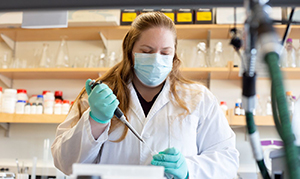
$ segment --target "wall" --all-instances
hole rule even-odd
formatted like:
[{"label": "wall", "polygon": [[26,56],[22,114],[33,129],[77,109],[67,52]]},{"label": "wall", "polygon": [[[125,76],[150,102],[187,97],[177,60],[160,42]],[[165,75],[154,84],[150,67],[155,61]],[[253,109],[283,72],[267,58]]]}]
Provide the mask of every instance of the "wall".
[{"label": "wall", "polygon": [[[45,166],[53,168],[52,159],[48,148],[44,149],[45,139],[49,139],[50,145],[55,137],[56,124],[11,124],[10,138],[4,137],[4,130],[0,127],[0,166],[15,166],[15,159],[18,158],[20,162],[24,161],[24,166],[32,166],[33,157],[38,157],[38,166],[42,168],[39,170],[41,174],[48,173],[55,175],[55,170],[41,169]],[[24,88],[28,90],[28,95],[39,94],[44,90],[48,90],[52,91],[59,90],[63,91],[63,96],[65,99],[74,100],[86,81],[84,80],[65,80],[14,80],[12,88]],[[241,84],[240,80],[210,80],[210,88],[219,100],[227,101],[229,108],[233,108],[235,100],[241,97]],[[246,132],[245,127],[238,127],[233,129],[237,136],[237,148],[240,152],[240,171],[256,172],[256,166],[254,161]],[[85,56],[90,54],[101,55],[103,46],[101,41],[68,41],[68,45],[71,59],[74,59],[76,56],[83,60]],[[27,59],[29,64],[35,61],[33,57],[35,49],[42,49],[43,42],[18,42],[17,47],[16,56],[22,59]],[[259,80],[257,83],[257,91],[264,100],[269,96],[270,86],[270,82],[266,80]],[[258,127],[262,138],[279,138],[274,127]],[[184,49],[191,49],[198,43],[204,40],[179,40],[178,49],[179,54]],[[296,96],[300,95],[299,89],[300,85],[300,80],[286,80],[287,90],[292,90]],[[121,51],[121,40],[110,40],[108,44],[108,53],[115,51],[118,55]],[[45,42],[49,44],[50,54],[54,57],[58,49],[59,41]],[[226,44],[230,44],[228,40],[222,40],[224,45],[225,57],[229,58],[232,51]],[[5,44],[1,43],[1,49],[6,49]],[[212,46],[218,41],[212,40]],[[186,60],[192,56],[185,56]],[[2,87],[3,85],[0,81]]]}]

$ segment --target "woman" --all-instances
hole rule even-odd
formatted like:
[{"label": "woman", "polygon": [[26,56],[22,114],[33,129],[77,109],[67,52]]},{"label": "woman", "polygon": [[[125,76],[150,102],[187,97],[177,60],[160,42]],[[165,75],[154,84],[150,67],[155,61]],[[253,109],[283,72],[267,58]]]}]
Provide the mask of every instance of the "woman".
[{"label": "woman", "polygon": [[[179,72],[180,61],[176,55],[177,40],[175,26],[171,19],[159,12],[140,14],[132,24],[123,41],[123,60],[112,68],[105,76],[99,78],[103,83],[93,89],[89,86],[90,80],[86,80],[86,86],[77,98],[66,119],[58,128],[55,141],[52,146],[52,150],[55,166],[67,174],[72,174],[72,163],[90,163],[136,165],[156,165],[165,167],[165,173],[170,174],[177,178],[212,178],[216,179],[223,178],[235,178],[238,166],[238,152],[235,148],[235,135],[231,129],[216,99],[208,89],[197,83],[184,79]],[[131,125],[135,128],[152,150],[161,152],[153,157],[149,148],[141,142],[117,119],[113,115],[117,105],[123,111]]]}]

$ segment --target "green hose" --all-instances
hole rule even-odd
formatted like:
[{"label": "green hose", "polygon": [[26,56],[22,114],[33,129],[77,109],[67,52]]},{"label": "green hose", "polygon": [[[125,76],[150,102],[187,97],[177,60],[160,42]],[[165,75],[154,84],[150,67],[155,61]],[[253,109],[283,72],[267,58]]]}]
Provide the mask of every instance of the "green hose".
[{"label": "green hose", "polygon": [[[256,126],[254,120],[253,113],[251,112],[247,112],[245,113],[247,126],[248,132],[248,133],[250,136],[257,132],[256,130]],[[264,161],[263,157],[262,159],[256,161],[262,176],[263,176],[263,179],[270,179],[270,177],[264,162]],[[258,147],[252,143],[254,141],[251,141],[251,146],[252,144],[253,151],[255,151],[262,152],[260,142],[259,145],[260,148],[256,148]],[[257,156],[254,156],[256,160]],[[256,155],[256,152],[253,153]],[[250,140],[252,140],[251,138]]]},{"label": "green hose", "polygon": [[274,92],[277,100],[277,104],[279,116],[281,124],[281,133],[282,139],[284,143],[284,147],[286,155],[286,161],[289,174],[290,179],[296,179],[300,178],[300,162],[298,158],[298,152],[297,148],[294,144],[294,134],[293,136],[290,120],[290,115],[289,115],[287,103],[285,95],[285,91],[283,83],[283,78],[280,69],[278,65],[279,58],[278,54],[274,52],[266,53],[265,60],[268,65],[271,77],[273,89],[273,94]]},{"label": "green hose", "polygon": [[274,122],[276,127],[277,131],[281,138],[283,137],[282,135],[281,124],[279,120],[279,116],[278,118],[279,113],[277,107],[277,100],[276,95],[274,91],[275,91],[273,83],[272,82],[271,89],[271,94],[272,98],[271,96],[272,101],[271,99],[272,105],[272,110]]}]

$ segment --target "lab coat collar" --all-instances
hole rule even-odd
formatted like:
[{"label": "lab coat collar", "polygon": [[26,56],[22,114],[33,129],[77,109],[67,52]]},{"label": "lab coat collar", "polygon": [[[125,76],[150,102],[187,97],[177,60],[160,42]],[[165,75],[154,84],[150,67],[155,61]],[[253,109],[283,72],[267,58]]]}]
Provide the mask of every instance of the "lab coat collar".
[{"label": "lab coat collar", "polygon": [[157,98],[154,103],[152,107],[149,112],[147,117],[145,117],[143,110],[141,106],[137,95],[131,82],[128,86],[128,87],[131,92],[131,100],[130,107],[133,111],[138,117],[138,118],[142,123],[142,124],[146,125],[147,122],[165,105],[170,101],[169,95],[170,89],[170,82],[168,78],[165,82],[165,83],[162,90]]}]

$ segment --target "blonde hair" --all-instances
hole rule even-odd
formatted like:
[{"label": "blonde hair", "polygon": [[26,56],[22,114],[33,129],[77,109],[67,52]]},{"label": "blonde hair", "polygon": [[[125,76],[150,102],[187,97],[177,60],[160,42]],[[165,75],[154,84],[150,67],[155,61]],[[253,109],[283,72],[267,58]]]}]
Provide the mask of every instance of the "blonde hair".
[{"label": "blonde hair", "polygon": [[[138,16],[132,23],[131,27],[124,38],[122,46],[123,52],[123,60],[110,69],[105,75],[97,79],[96,81],[100,80],[107,84],[112,90],[117,97],[120,102],[119,107],[124,113],[126,115],[129,109],[130,99],[130,92],[127,86],[131,81],[135,72],[133,68],[134,64],[132,57],[132,50],[135,43],[141,35],[141,33],[148,29],[156,27],[160,27],[168,29],[174,34],[175,39],[175,53],[173,61],[173,68],[169,75],[170,83],[170,94],[173,94],[177,104],[184,109],[189,113],[190,112],[185,102],[181,100],[176,91],[176,86],[181,83],[193,83],[193,82],[182,77],[179,69],[181,62],[177,56],[176,52],[177,46],[177,40],[176,29],[173,21],[161,12],[153,12],[149,13],[145,13]],[[122,124],[119,120],[114,117],[112,118],[109,133],[113,131]],[[73,121],[72,125],[76,124],[85,110],[81,111],[81,107],[80,102],[78,102],[79,118]],[[129,128],[125,128],[122,135],[119,139],[113,142],[118,142],[123,140],[125,138]],[[76,101],[80,101],[84,93],[86,92],[84,87],[76,99]]]}]

